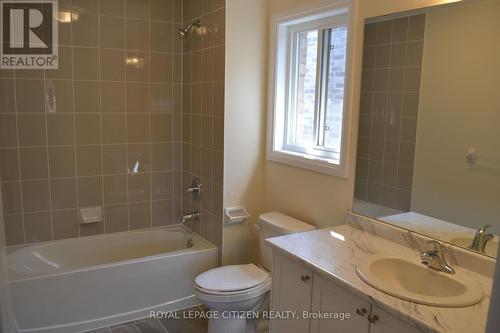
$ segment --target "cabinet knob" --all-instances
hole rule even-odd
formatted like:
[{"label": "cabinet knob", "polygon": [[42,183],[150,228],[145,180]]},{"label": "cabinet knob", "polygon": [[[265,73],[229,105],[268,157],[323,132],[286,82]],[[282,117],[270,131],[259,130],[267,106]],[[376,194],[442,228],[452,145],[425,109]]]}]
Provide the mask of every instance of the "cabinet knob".
[{"label": "cabinet knob", "polygon": [[369,315],[368,317],[368,321],[371,323],[375,324],[379,319],[380,318],[376,315]]},{"label": "cabinet knob", "polygon": [[357,314],[362,317],[364,317],[364,316],[367,312],[368,311],[364,308],[356,308],[356,314]]},{"label": "cabinet knob", "polygon": [[303,282],[307,282],[309,279],[310,281],[310,279],[309,275],[301,275],[301,279]]}]

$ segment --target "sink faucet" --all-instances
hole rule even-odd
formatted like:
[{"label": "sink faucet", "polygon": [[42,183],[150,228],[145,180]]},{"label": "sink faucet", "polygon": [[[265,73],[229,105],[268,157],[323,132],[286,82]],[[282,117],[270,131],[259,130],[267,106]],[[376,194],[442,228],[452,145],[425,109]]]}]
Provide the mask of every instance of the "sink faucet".
[{"label": "sink faucet", "polygon": [[472,242],[469,248],[480,252],[485,253],[485,248],[488,241],[493,239],[495,237],[491,234],[487,234],[486,229],[491,226],[489,225],[485,225],[487,226],[481,226],[476,232]]},{"label": "sink faucet", "polygon": [[200,213],[198,212],[193,212],[182,216],[181,223],[192,222],[190,221],[198,220],[200,216]]},{"label": "sink faucet", "polygon": [[427,242],[427,244],[432,244],[434,249],[427,250],[421,254],[421,260],[423,264],[433,269],[441,271],[446,273],[453,274],[456,272],[452,267],[450,267],[446,261],[442,245],[438,241],[432,240]]}]

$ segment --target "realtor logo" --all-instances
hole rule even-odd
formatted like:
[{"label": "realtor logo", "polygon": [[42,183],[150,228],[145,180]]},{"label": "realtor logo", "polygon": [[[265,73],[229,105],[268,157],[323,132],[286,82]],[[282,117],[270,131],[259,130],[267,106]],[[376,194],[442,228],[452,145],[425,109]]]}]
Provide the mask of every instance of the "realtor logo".
[{"label": "realtor logo", "polygon": [[0,1],[1,7],[1,37],[0,68],[5,69],[57,69],[58,65],[58,49],[57,0],[44,0],[42,1]]}]

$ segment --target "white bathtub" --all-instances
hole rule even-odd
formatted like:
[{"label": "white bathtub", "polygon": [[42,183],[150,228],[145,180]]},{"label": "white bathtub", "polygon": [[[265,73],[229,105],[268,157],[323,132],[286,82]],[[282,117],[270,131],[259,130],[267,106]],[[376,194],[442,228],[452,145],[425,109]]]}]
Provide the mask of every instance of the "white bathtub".
[{"label": "white bathtub", "polygon": [[197,275],[216,266],[217,256],[217,248],[202,237],[183,226],[179,225],[148,230],[127,232],[48,242],[26,247],[9,248],[8,263],[14,318],[19,332],[62,333],[78,332],[146,317],[150,311],[161,310],[168,311],[192,306],[198,303],[194,295],[193,282]]}]

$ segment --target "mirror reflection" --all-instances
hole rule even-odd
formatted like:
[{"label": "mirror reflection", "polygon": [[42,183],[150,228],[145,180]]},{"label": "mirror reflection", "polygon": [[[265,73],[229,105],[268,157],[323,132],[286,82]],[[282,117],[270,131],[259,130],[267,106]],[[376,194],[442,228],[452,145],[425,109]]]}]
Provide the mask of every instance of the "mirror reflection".
[{"label": "mirror reflection", "polygon": [[492,256],[497,256],[498,237],[492,235],[500,233],[500,46],[497,39],[500,28],[500,1],[484,0],[434,7],[420,11],[369,19],[365,26],[362,87],[360,110],[354,211]]}]

